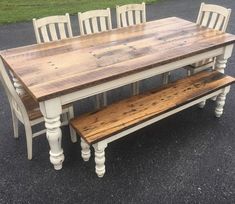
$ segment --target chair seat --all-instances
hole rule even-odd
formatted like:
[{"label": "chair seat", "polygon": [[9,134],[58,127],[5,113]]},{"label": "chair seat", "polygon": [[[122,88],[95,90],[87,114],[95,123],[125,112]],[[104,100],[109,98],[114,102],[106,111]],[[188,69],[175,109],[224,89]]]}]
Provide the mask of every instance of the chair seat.
[{"label": "chair seat", "polygon": [[[38,102],[35,101],[31,96],[27,94],[27,95],[22,96],[21,99],[26,108],[26,110],[28,114],[30,121],[35,120],[39,118],[43,117],[43,116],[40,110]],[[62,105],[62,109],[69,108],[67,107],[71,106],[71,104],[67,104],[63,106]]]}]

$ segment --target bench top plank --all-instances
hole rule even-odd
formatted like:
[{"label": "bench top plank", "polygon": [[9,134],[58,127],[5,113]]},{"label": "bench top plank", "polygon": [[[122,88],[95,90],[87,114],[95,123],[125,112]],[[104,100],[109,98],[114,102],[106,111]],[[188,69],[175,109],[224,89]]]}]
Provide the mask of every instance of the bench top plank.
[{"label": "bench top plank", "polygon": [[75,129],[84,139],[87,143],[92,144],[118,133],[126,129],[148,120],[190,102],[235,82],[235,78],[223,74],[217,71],[211,72],[203,72],[177,81],[169,84],[159,89],[147,93],[132,97],[110,105],[103,109],[96,112],[85,114],[72,120],[71,124]]},{"label": "bench top plank", "polygon": [[72,38],[54,42],[17,48],[6,50],[0,52],[1,57],[15,75],[21,82],[25,88],[35,100],[40,101],[46,100],[105,82],[145,70],[174,61],[230,44],[235,43],[235,36],[233,35],[200,27],[194,23],[175,17],[168,18],[149,22],[137,25],[96,34]]}]

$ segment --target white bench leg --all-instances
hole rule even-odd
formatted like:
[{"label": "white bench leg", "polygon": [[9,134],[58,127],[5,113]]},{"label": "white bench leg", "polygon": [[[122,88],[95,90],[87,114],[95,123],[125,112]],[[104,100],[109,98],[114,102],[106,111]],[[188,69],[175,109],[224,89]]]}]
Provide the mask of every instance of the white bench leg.
[{"label": "white bench leg", "polygon": [[82,157],[84,161],[89,161],[91,155],[90,150],[90,145],[88,145],[81,137],[81,157]]},{"label": "white bench leg", "polygon": [[103,142],[99,142],[93,145],[95,152],[95,161],[96,165],[95,168],[97,176],[101,178],[102,177],[104,176],[105,172],[105,148],[107,147],[107,143],[102,141]]},{"label": "white bench leg", "polygon": [[221,116],[223,113],[223,109],[225,104],[226,96],[230,89],[230,86],[225,88],[223,93],[219,94],[216,99],[216,102],[215,115],[217,118],[221,117]]}]

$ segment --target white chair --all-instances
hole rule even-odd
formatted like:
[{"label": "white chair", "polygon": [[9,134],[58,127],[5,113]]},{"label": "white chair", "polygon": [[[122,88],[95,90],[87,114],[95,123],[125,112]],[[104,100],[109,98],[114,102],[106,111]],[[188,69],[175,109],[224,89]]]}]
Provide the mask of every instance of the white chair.
[{"label": "white chair", "polygon": [[38,43],[48,42],[73,37],[71,26],[70,18],[68,13],[64,14],[66,15],[54,16],[45,17],[40,19],[35,19],[34,17],[33,22],[34,30],[37,42]]},{"label": "white chair", "polygon": [[[32,158],[32,139],[37,136],[44,134],[47,131],[44,129],[34,133],[32,127],[40,123],[44,122],[44,119],[41,113],[39,108],[39,104],[30,96],[25,94],[21,96],[17,94],[15,87],[14,87],[7,71],[1,59],[0,61],[0,80],[2,83],[4,88],[7,95],[11,110],[13,126],[14,133],[14,137],[18,139],[18,121],[24,124],[25,130],[27,147],[28,159],[31,160]],[[67,120],[62,121],[62,125],[66,125],[70,119],[74,117],[73,107],[72,105],[68,105],[63,107],[63,115],[65,116],[62,118]],[[70,128],[71,140],[76,143],[77,139],[76,134],[72,128]]]},{"label": "white chair", "polygon": [[80,30],[81,35],[93,34],[96,33],[105,31],[113,29],[112,28],[111,17],[111,13],[109,8],[102,10],[93,10],[81,13],[80,11],[78,14],[78,19]]},{"label": "white chair", "polygon": [[[196,23],[197,24],[203,27],[205,27],[220,31],[225,32],[228,24],[231,12],[231,9],[228,9],[221,6],[209,4],[202,3],[199,12],[198,17]],[[188,72],[188,76],[193,74],[211,67],[214,67],[215,59],[216,58],[209,58],[211,59],[206,59],[199,62],[197,62],[187,67]]]},{"label": "white chair", "polygon": [[[201,3],[200,9],[199,12],[196,23],[200,26],[209,28],[220,31],[225,32],[228,24],[231,12],[231,9],[228,9],[221,6],[209,4]],[[215,60],[215,58],[211,58],[209,59],[205,59],[201,61],[195,63],[184,68],[187,69],[188,75],[189,76],[196,73],[204,70],[210,68],[214,68]],[[166,73],[163,78],[164,84],[168,84],[169,78],[170,73]],[[205,106],[205,102],[199,103],[199,107],[203,108]]]},{"label": "white chair", "polygon": [[[209,4],[202,3],[199,12],[198,17],[196,22],[199,26],[209,28],[220,31],[225,32],[228,24],[231,13],[231,9],[228,9],[221,6]],[[215,57],[213,58],[205,59],[201,61],[195,63],[186,67],[188,74],[188,76],[210,68],[214,69],[215,62],[216,58]],[[206,103],[206,101],[204,101],[198,104],[200,108],[204,107]],[[213,97],[212,100],[216,101],[216,97]]]},{"label": "white chair", "polygon": [[146,22],[146,14],[145,3],[141,3],[143,4],[131,4],[120,6],[116,6],[117,24],[117,26],[118,28],[130,26]]},{"label": "white chair", "polygon": [[[118,28],[130,26],[140,24],[146,22],[146,12],[145,3],[141,3],[143,4],[129,4],[121,6],[116,6],[117,26]],[[133,95],[137,95],[139,92],[139,82],[134,82],[136,83],[132,83],[132,91]]]},{"label": "white chair", "polygon": [[[78,19],[80,30],[80,34],[83,35],[93,34],[95,33],[107,31],[112,29],[111,14],[110,10],[108,7],[107,9],[101,10],[96,10],[88,11],[83,13],[79,12],[78,15]],[[100,108],[101,107],[101,98],[103,98],[103,103],[102,105],[105,106],[107,105],[107,94],[105,91],[104,93],[96,95],[96,104],[97,108]]]}]

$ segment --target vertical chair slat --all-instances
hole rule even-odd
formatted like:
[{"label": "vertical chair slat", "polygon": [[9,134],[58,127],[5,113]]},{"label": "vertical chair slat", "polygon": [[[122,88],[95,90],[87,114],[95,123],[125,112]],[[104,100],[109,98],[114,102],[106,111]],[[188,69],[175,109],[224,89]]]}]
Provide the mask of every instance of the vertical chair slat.
[{"label": "vertical chair slat", "polygon": [[42,37],[44,42],[49,42],[50,41],[48,35],[47,31],[47,27],[46,26],[42,26],[41,29]]},{"label": "vertical chair slat", "polygon": [[220,15],[216,24],[215,29],[217,30],[221,30],[223,22],[224,22],[224,16]]},{"label": "vertical chair slat", "polygon": [[86,30],[86,34],[91,34],[92,33],[89,19],[85,19],[87,20],[84,20],[85,30]]},{"label": "vertical chair slat", "polygon": [[218,19],[218,14],[217,13],[213,13],[211,17],[211,19],[208,26],[210,28],[214,28],[216,23],[217,17]]},{"label": "vertical chair slat", "polygon": [[122,27],[127,27],[127,21],[126,16],[126,12],[122,12],[124,13],[121,13],[121,17]]},{"label": "vertical chair slat", "polygon": [[202,21],[201,26],[207,27],[210,15],[210,12],[206,11],[207,12],[204,12],[203,20]]},{"label": "vertical chair slat", "polygon": [[127,13],[128,17],[128,22],[130,26],[134,25],[133,18],[133,12],[132,11],[128,11]]},{"label": "vertical chair slat", "polygon": [[141,22],[141,15],[139,14],[141,14],[139,10],[135,11],[135,22],[136,24],[140,24]]},{"label": "vertical chair slat", "polygon": [[100,21],[101,31],[106,31],[107,30],[105,17],[100,17]]},{"label": "vertical chair slat", "polygon": [[63,39],[68,38],[66,36],[65,27],[64,23],[58,23],[58,26],[60,34],[61,39]]},{"label": "vertical chair slat", "polygon": [[98,18],[94,17],[91,19],[92,23],[93,32],[95,33],[99,32],[97,21],[97,19]]},{"label": "vertical chair slat", "polygon": [[49,28],[52,40],[52,41],[57,40],[58,40],[58,37],[56,31],[55,24],[49,24]]}]

